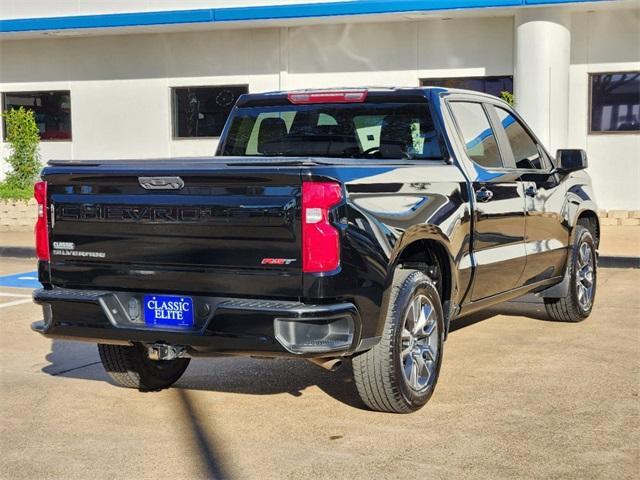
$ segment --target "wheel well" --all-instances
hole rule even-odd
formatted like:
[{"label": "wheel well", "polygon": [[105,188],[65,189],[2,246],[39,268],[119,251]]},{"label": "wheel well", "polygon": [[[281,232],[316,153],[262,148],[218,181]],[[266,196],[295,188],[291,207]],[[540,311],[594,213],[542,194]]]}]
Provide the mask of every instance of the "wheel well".
[{"label": "wheel well", "polygon": [[600,226],[598,218],[596,213],[590,210],[581,213],[578,218],[576,224],[582,225],[590,231],[594,237],[594,240],[596,244],[596,248],[598,248],[600,239]]},{"label": "wheel well", "polygon": [[434,240],[419,240],[408,245],[400,254],[397,264],[404,268],[411,268],[422,271],[434,281],[443,304],[451,299],[451,294],[452,281],[449,258],[445,247],[440,243]]}]

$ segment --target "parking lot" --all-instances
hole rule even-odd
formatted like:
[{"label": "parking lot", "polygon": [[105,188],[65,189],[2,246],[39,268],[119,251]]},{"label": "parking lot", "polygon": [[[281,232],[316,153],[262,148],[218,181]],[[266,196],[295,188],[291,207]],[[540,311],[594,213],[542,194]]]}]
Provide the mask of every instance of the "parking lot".
[{"label": "parking lot", "polygon": [[[367,412],[358,398],[347,367],[333,374],[302,361],[225,358],[195,360],[173,389],[145,394],[110,385],[94,345],[46,339],[30,331],[29,323],[40,318],[40,309],[29,302],[29,278],[22,278],[23,285],[0,288],[0,405],[1,409],[0,476],[8,479],[31,478],[292,478],[637,478],[639,470],[640,404],[638,396],[640,373],[640,270],[601,270],[594,314],[580,325],[547,322],[542,305],[532,296],[457,322],[446,344],[443,368],[436,394],[424,409],[408,416]],[[34,270],[33,262],[0,259],[0,276],[19,273],[16,281]]]}]

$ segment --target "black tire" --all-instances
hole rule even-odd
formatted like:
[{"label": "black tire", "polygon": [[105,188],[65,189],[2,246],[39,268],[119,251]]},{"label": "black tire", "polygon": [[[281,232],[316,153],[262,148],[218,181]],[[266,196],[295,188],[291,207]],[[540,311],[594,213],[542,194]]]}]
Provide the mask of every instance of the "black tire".
[{"label": "black tire", "polygon": [[[373,410],[396,413],[408,413],[418,410],[431,398],[437,382],[442,360],[444,336],[444,319],[441,301],[433,281],[421,271],[409,269],[398,269],[395,273],[382,337],[379,343],[370,350],[354,357],[352,363],[355,383],[360,396],[366,405]],[[430,313],[427,318],[431,326],[436,325],[437,330],[431,339],[437,347],[436,355],[431,355],[428,364],[433,370],[424,386],[420,389],[413,388],[405,375],[407,367],[413,372],[408,364],[410,358],[418,367],[421,354],[414,356],[411,352],[403,358],[403,353],[411,349],[407,341],[406,331],[403,338],[403,329],[415,301],[422,301],[426,298],[429,303]]]},{"label": "black tire", "polygon": [[[592,310],[596,292],[597,282],[597,259],[595,242],[592,234],[589,229],[581,225],[576,225],[574,232],[574,238],[569,261],[570,275],[568,293],[564,298],[544,298],[545,307],[548,315],[553,320],[565,322],[580,322],[587,318]],[[592,268],[592,288],[589,292],[590,301],[585,303],[583,299],[585,284],[584,276],[585,268],[583,264],[585,260],[581,254],[584,250],[588,251]]]},{"label": "black tire", "polygon": [[104,368],[117,385],[124,387],[135,388],[143,391],[158,390],[167,388],[177,381],[188,367],[190,358],[183,358],[157,361],[149,359],[146,348],[140,344],[129,346],[98,344],[99,355]]}]

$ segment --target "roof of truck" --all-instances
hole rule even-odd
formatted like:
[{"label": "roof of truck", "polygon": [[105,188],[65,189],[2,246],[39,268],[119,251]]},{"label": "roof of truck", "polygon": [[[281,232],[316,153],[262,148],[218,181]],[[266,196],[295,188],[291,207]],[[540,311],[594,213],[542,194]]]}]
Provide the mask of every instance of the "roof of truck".
[{"label": "roof of truck", "polygon": [[253,106],[284,102],[288,104],[288,99],[291,95],[302,94],[312,94],[317,93],[321,94],[353,92],[367,92],[367,98],[373,97],[379,100],[391,100],[399,98],[419,100],[429,96],[431,92],[444,93],[457,93],[489,98],[495,100],[497,97],[482,92],[433,86],[411,87],[386,87],[373,86],[369,87],[356,87],[309,89],[302,89],[275,91],[259,93],[252,93],[241,95],[237,103],[238,106]]}]

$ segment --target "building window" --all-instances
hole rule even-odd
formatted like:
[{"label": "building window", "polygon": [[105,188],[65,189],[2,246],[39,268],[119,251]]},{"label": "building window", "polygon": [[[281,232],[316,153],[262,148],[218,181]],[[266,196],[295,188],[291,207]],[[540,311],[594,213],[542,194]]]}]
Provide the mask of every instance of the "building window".
[{"label": "building window", "polygon": [[421,79],[421,86],[430,86],[471,90],[489,94],[497,97],[501,97],[501,92],[505,92],[513,93],[513,76],[489,76],[485,77],[461,77],[443,78]]},{"label": "building window", "polygon": [[[6,111],[23,107],[34,112],[35,120],[38,127],[41,140],[45,141],[52,140],[71,140],[71,103],[69,91],[40,91],[38,92],[8,92],[3,94],[3,111]],[[3,137],[6,141],[6,124],[3,133]]]},{"label": "building window", "polygon": [[626,72],[624,73],[602,73],[590,75],[590,133],[615,132],[640,132],[640,72]]},{"label": "building window", "polygon": [[173,136],[177,138],[206,137],[216,137],[220,135],[233,106],[240,95],[248,92],[248,86],[218,86],[214,87],[184,87],[172,89],[173,103]]}]

